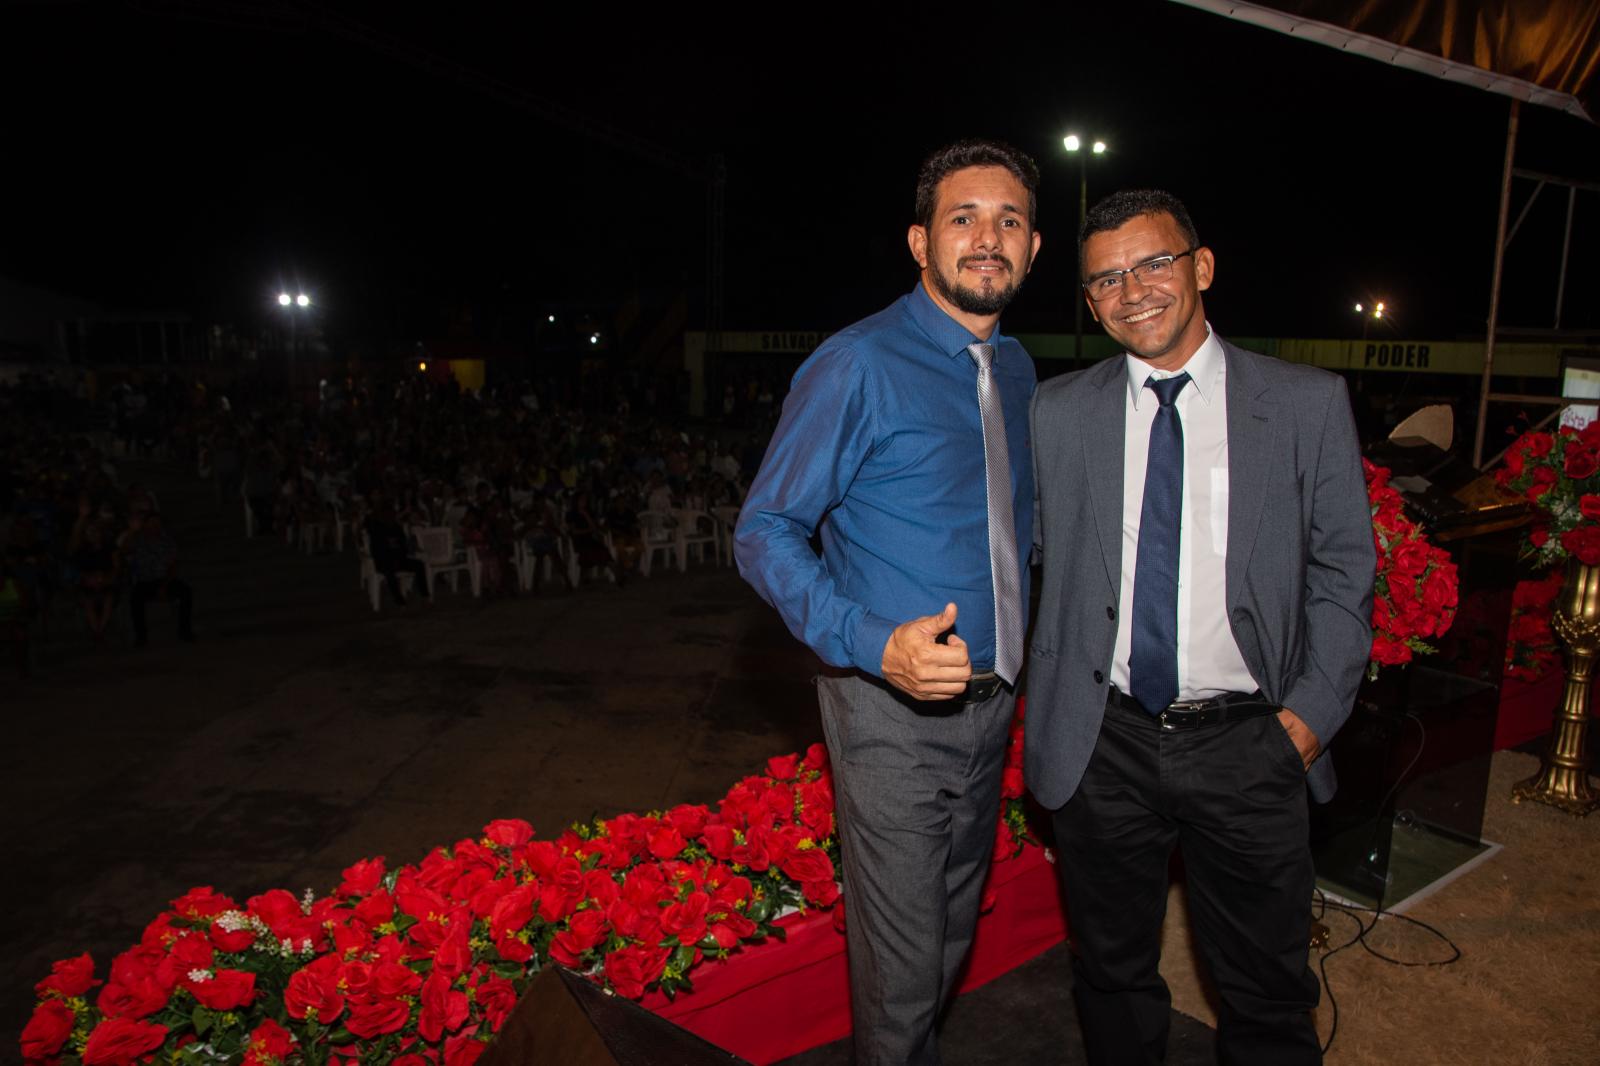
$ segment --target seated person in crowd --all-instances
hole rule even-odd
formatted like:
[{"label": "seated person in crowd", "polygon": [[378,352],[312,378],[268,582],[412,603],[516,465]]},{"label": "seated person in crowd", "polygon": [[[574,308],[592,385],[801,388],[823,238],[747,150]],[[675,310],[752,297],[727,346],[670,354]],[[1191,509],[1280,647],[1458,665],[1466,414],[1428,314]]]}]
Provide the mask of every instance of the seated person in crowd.
[{"label": "seated person in crowd", "polygon": [[165,529],[159,512],[153,510],[143,513],[136,511],[131,514],[129,529],[123,544],[125,562],[132,581],[130,604],[136,647],[143,647],[147,644],[146,605],[152,598],[175,603],[178,611],[179,638],[188,643],[194,640],[191,626],[193,594],[189,585],[177,577],[178,552],[176,542]]},{"label": "seated person in crowd", "polygon": [[80,498],[78,514],[68,545],[69,556],[78,576],[79,597],[93,640],[97,643],[103,639],[115,607],[117,588],[115,550],[106,525],[115,517],[108,507],[97,513],[89,496],[85,494]]},{"label": "seated person in crowd", "polygon": [[385,500],[380,500],[365,524],[374,569],[386,578],[390,592],[398,605],[407,604],[398,576],[401,571],[413,574],[424,601],[431,600],[431,591],[428,587],[425,566],[421,560],[410,556],[407,533],[395,518],[392,506]]}]

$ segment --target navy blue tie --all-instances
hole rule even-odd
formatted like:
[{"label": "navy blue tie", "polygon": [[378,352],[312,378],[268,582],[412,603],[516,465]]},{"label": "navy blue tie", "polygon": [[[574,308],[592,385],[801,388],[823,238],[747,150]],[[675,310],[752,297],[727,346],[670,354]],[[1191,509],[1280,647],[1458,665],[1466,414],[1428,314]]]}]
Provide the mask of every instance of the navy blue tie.
[{"label": "navy blue tie", "polygon": [[1167,379],[1148,378],[1144,385],[1154,391],[1160,404],[1151,427],[1139,530],[1134,588],[1130,669],[1131,696],[1150,714],[1160,715],[1178,696],[1177,643],[1177,613],[1184,456],[1182,423],[1173,401],[1191,378],[1186,372]]}]

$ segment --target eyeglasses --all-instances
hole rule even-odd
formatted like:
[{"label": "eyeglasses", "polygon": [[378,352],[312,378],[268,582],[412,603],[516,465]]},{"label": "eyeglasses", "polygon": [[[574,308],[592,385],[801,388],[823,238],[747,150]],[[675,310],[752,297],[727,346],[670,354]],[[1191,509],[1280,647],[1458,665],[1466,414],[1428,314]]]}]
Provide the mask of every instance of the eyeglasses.
[{"label": "eyeglasses", "polygon": [[1130,274],[1143,285],[1149,286],[1165,282],[1171,278],[1175,262],[1194,253],[1200,246],[1195,246],[1181,253],[1153,258],[1125,270],[1106,271],[1091,278],[1083,285],[1085,292],[1095,301],[1101,301],[1116,295],[1122,290],[1126,275]]}]

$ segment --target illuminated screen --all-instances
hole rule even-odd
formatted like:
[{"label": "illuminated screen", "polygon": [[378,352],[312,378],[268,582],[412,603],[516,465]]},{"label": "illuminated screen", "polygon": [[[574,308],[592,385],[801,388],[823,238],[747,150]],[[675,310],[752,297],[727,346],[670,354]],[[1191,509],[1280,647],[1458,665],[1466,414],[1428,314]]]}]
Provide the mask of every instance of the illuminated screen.
[{"label": "illuminated screen", "polygon": [[[1563,369],[1563,395],[1569,397],[1592,397],[1600,399],[1600,360],[1576,358],[1568,358]],[[1600,416],[1600,405],[1583,405],[1573,404],[1563,410],[1560,420],[1561,425],[1581,429]]]}]

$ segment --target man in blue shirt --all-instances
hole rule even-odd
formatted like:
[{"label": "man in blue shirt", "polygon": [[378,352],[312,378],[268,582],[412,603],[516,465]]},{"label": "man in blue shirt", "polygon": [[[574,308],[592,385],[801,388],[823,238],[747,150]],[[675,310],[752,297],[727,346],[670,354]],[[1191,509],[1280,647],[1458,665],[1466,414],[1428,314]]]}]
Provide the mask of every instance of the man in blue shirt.
[{"label": "man in blue shirt", "polygon": [[[1028,272],[1041,240],[1035,228],[1037,169],[1028,156],[997,142],[967,141],[936,151],[922,165],[908,245],[922,272],[918,288],[884,310],[830,337],[797,372],[777,430],[739,518],[734,547],[742,574],[826,664],[818,681],[822,720],[832,762],[843,858],[856,1059],[861,1063],[938,1063],[935,1023],[971,942],[996,825],[1002,765],[1025,626],[1033,485],[1026,421],[1035,371],[1021,344],[998,334],[998,317]],[[820,530],[821,556],[810,544]]]}]

